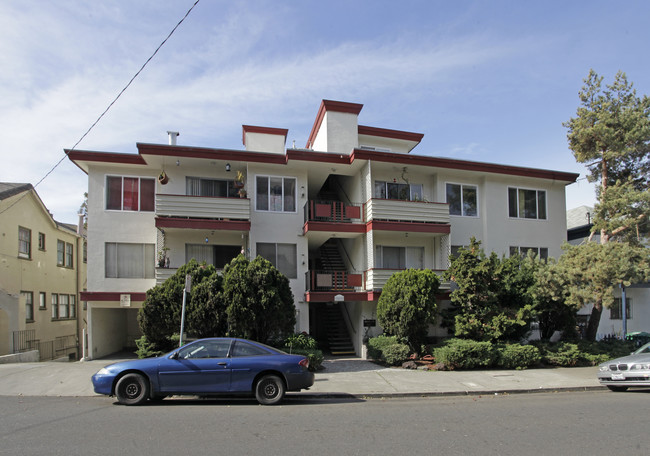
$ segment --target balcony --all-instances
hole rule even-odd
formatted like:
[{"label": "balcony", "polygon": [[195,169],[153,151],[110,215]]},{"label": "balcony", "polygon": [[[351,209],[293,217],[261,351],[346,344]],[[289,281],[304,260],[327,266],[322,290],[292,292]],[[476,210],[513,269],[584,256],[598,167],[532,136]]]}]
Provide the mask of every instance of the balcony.
[{"label": "balcony", "polygon": [[445,203],[438,203],[418,201],[409,201],[372,198],[365,204],[365,220],[370,221],[382,220],[388,221],[424,223],[450,224],[449,209],[449,205]]},{"label": "balcony", "polygon": [[358,273],[349,273],[345,271],[325,271],[311,270],[306,273],[306,282],[308,291],[354,291],[363,287],[363,275]]},{"label": "balcony", "polygon": [[250,231],[250,200],[246,198],[211,197],[163,194],[156,194],[156,226],[164,228],[220,229]]},{"label": "balcony", "polygon": [[[373,268],[364,272],[364,279],[366,290],[371,291],[377,291],[382,289],[390,277],[394,274],[403,270],[398,269],[394,269]],[[449,290],[450,286],[450,283],[440,281],[440,290]],[[444,270],[433,270],[439,277],[440,279]]]}]

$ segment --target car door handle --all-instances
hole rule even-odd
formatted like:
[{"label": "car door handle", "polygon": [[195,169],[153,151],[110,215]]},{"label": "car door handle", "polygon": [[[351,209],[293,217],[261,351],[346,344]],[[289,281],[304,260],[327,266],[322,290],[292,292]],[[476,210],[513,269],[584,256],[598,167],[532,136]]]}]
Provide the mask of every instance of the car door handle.
[{"label": "car door handle", "polygon": [[219,362],[218,365],[223,366],[227,366],[227,363],[225,362]]}]

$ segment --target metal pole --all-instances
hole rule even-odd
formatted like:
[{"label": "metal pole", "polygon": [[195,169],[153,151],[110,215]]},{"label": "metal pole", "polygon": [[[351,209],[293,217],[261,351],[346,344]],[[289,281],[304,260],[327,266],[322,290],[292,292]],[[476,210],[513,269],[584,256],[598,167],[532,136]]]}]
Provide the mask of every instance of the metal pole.
[{"label": "metal pole", "polygon": [[625,341],[627,334],[627,317],[626,294],[626,290],[624,286],[620,285],[622,292],[621,304],[622,310],[622,320],[623,334],[623,338]]},{"label": "metal pole", "polygon": [[185,287],[183,291],[182,309],[181,320],[180,334],[179,343],[179,347],[182,347],[183,343],[184,325],[186,306],[186,301],[187,295],[191,289],[191,275],[187,273],[185,283]]}]

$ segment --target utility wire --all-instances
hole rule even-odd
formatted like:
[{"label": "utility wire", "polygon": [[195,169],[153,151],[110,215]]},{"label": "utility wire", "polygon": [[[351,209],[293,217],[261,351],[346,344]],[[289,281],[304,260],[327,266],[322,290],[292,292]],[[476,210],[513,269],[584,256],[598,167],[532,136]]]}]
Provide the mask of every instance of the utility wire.
[{"label": "utility wire", "polygon": [[[108,106],[99,116],[80,138],[48,172],[33,186],[34,189],[48,177],[63,161],[71,151],[75,150],[80,143],[100,121],[107,113],[129,87],[145,68],[151,60],[155,57],[157,53],[189,15],[201,0],[196,0],[193,4],[160,44],[123,88],[111,102]],[[18,203],[26,194],[26,193],[8,207],[0,212],[2,214]]]}]

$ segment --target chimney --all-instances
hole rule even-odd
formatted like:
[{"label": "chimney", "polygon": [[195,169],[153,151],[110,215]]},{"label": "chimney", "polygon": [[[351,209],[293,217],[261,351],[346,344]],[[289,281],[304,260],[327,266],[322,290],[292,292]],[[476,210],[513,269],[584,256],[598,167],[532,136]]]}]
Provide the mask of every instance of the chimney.
[{"label": "chimney", "polygon": [[79,212],[78,215],[78,221],[77,230],[77,234],[82,235],[83,235],[84,223],[84,214],[83,212]]},{"label": "chimney", "polygon": [[178,137],[180,133],[175,131],[167,131],[169,139],[169,145],[176,145],[177,143],[177,137]]}]

